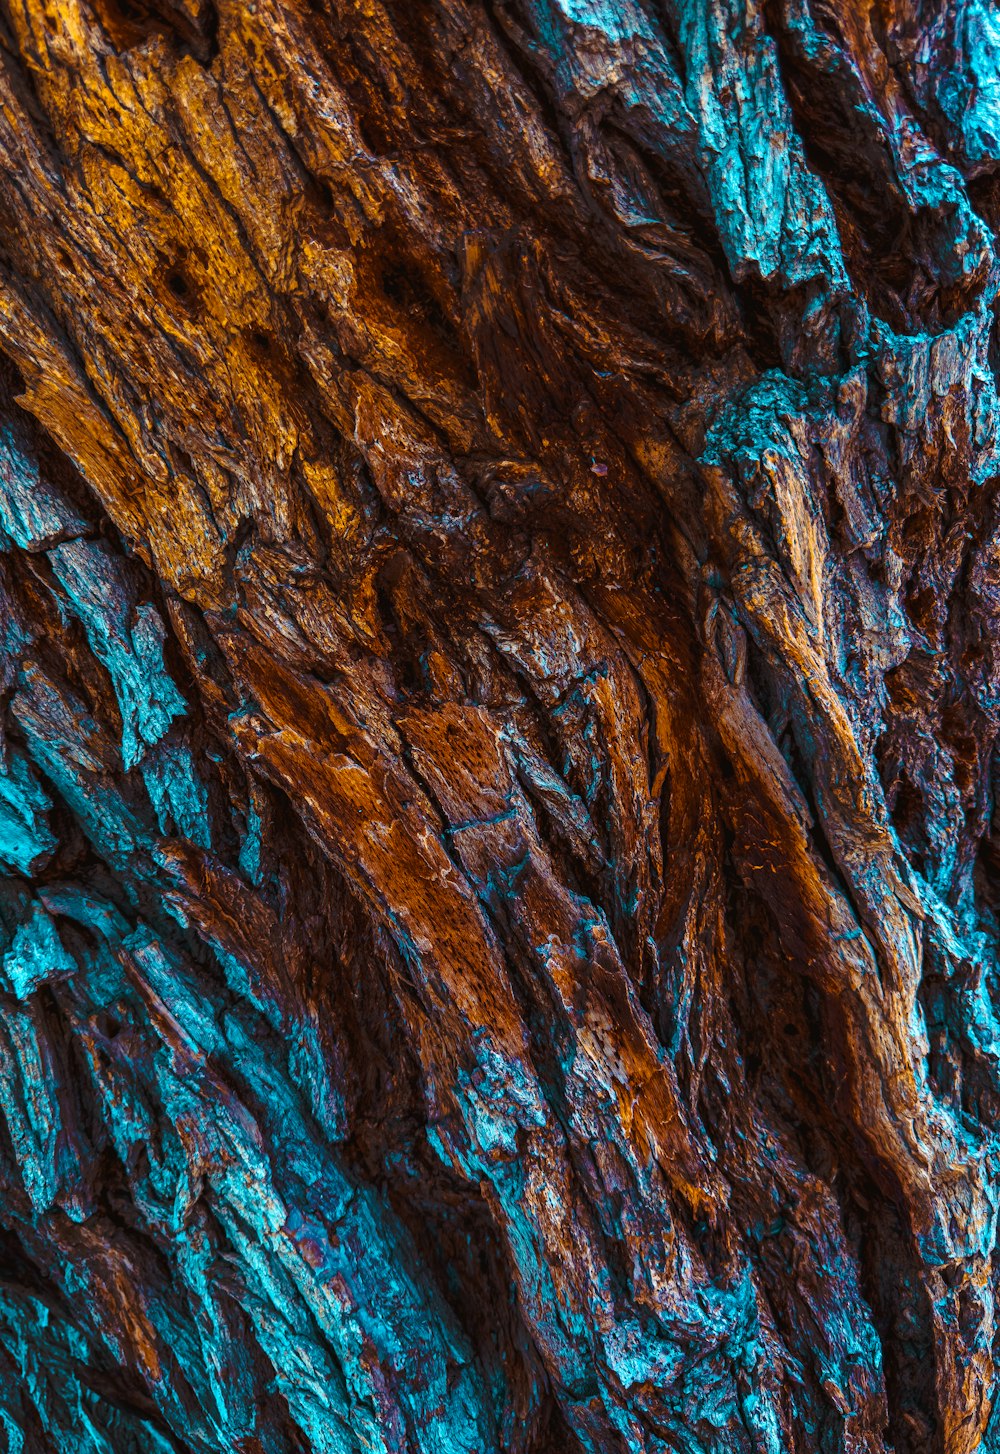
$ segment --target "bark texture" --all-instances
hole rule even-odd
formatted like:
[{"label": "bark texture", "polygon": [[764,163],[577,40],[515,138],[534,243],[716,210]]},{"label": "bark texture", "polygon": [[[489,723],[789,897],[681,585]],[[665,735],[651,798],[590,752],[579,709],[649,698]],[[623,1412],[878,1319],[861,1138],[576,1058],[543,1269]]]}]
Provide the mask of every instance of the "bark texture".
[{"label": "bark texture", "polygon": [[1000,573],[995,227],[1000,223],[1000,20],[987,0],[5,0],[0,7],[0,1447],[12,1454],[962,1454],[1000,1446],[995,1390],[1000,1035],[998,1016]]}]

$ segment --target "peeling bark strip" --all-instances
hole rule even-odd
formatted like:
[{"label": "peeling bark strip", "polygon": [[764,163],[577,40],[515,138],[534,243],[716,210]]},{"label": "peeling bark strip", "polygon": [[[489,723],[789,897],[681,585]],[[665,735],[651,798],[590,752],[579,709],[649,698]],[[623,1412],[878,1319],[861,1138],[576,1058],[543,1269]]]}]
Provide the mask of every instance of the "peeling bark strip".
[{"label": "peeling bark strip", "polygon": [[1000,280],[1000,20],[986,0],[0,0],[0,1449],[17,1454],[954,1454],[1000,1447],[994,1407],[1000,1126],[1000,817],[1000,508],[995,318]]}]

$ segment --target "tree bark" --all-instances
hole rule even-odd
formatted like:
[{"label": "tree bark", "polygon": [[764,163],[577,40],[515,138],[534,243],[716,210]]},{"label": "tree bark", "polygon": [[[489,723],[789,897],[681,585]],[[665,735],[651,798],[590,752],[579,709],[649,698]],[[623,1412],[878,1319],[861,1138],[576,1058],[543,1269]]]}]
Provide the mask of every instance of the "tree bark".
[{"label": "tree bark", "polygon": [[1000,221],[1000,28],[988,0],[326,0],[0,0],[0,1447],[12,1454],[633,1454],[964,1454],[994,1446],[1000,1043],[998,997],[1000,614],[995,227]]}]

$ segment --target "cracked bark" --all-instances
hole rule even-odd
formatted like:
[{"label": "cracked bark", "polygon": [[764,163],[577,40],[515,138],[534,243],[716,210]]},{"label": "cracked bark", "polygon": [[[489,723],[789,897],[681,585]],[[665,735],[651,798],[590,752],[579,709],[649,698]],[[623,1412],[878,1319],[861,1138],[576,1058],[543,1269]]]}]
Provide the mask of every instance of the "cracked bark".
[{"label": "cracked bark", "polygon": [[996,736],[1000,701],[1000,523],[996,380],[1000,30],[987,3],[682,0],[254,0],[3,0],[0,4],[0,952],[0,1444],[13,1454],[75,1451],[698,1454],[965,1454],[993,1442],[998,1113]]}]

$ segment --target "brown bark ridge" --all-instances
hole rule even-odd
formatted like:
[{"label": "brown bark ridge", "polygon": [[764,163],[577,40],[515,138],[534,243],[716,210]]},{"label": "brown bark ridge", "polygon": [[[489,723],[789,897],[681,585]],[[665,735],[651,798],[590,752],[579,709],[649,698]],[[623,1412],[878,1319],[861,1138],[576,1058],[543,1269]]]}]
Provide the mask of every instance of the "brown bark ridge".
[{"label": "brown bark ridge", "polygon": [[0,0],[0,1446],[11,1454],[876,1454],[964,1454],[1000,1446],[995,1397],[1000,1026],[997,1019],[1000,576],[995,318],[1000,181],[1000,21],[987,0]]}]

